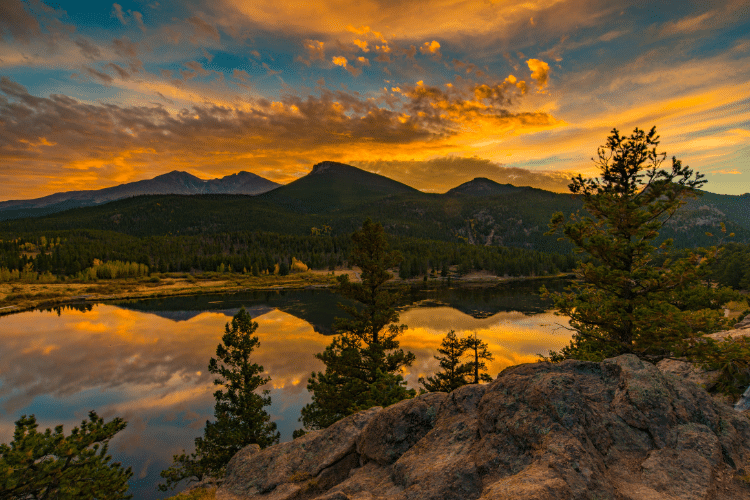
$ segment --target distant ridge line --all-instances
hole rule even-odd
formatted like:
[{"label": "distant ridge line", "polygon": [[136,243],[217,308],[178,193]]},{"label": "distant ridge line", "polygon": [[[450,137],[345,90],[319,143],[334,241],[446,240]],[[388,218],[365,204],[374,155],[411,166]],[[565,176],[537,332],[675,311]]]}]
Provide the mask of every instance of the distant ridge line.
[{"label": "distant ridge line", "polygon": [[0,213],[11,210],[32,211],[47,208],[54,209],[54,205],[61,205],[61,210],[83,206],[90,206],[140,195],[197,194],[231,194],[258,195],[279,187],[279,184],[249,172],[243,171],[220,178],[203,180],[185,171],[174,170],[150,179],[131,182],[97,190],[83,190],[62,192],[34,199],[0,201]]}]

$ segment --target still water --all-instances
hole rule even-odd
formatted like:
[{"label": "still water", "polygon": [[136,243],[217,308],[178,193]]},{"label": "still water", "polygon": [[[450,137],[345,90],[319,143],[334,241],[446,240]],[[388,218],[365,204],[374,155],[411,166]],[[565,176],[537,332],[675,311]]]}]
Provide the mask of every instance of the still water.
[{"label": "still water", "polygon": [[[324,369],[322,363],[312,356],[330,344],[331,325],[341,298],[327,290],[303,290],[171,298],[90,305],[51,311],[35,311],[0,317],[0,443],[11,441],[15,422],[21,415],[35,414],[41,430],[64,423],[66,434],[93,409],[108,420],[116,416],[124,417],[129,426],[112,440],[110,450],[115,460],[133,468],[130,490],[136,499],[162,498],[156,491],[160,471],[170,465],[172,455],[193,448],[193,442],[213,414],[213,378],[206,369],[228,321],[243,305],[258,324],[259,346],[252,359],[263,366],[272,379],[269,384],[273,405],[267,408],[279,428],[282,441],[290,440],[302,407],[310,400],[305,384],[311,372]],[[451,329],[463,336],[474,333],[487,342],[496,359],[489,364],[492,377],[507,366],[537,360],[536,354],[563,347],[570,339],[566,319],[549,312],[549,304],[534,293],[541,283],[518,283],[479,289],[458,288],[431,290],[414,289],[404,298],[399,321],[409,327],[401,338],[402,347],[416,354],[416,361],[405,375],[410,387],[418,388],[418,377],[436,372],[439,363],[433,358],[443,336]],[[547,282],[548,288],[560,288],[562,282]]]}]

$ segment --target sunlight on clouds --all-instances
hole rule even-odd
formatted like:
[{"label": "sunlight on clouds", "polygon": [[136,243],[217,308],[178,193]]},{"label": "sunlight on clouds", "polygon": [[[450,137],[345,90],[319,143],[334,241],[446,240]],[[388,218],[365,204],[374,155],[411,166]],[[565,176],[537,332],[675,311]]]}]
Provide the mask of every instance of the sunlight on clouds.
[{"label": "sunlight on clouds", "polygon": [[357,39],[353,40],[354,45],[358,46],[363,52],[369,52],[368,42]]},{"label": "sunlight on clouds", "polygon": [[[545,111],[529,112],[511,110],[512,102],[525,94],[525,83],[505,81],[493,86],[482,84],[434,87],[420,82],[410,88],[392,87],[399,90],[393,110],[357,93],[320,89],[320,95],[297,96],[287,93],[278,100],[259,99],[239,105],[215,99],[187,108],[171,110],[160,105],[144,106],[108,106],[105,113],[103,105],[49,98],[25,101],[26,89],[4,78],[2,90],[11,97],[23,101],[23,108],[52,107],[60,114],[81,123],[61,124],[56,136],[50,136],[57,143],[52,160],[71,172],[65,182],[67,189],[78,187],[93,188],[152,177],[163,168],[196,171],[205,163],[211,163],[215,172],[237,168],[236,161],[243,158],[261,167],[264,158],[273,157],[280,164],[290,157],[303,166],[301,171],[286,171],[270,176],[271,180],[291,179],[306,171],[309,165],[321,160],[427,158],[454,153],[459,146],[464,154],[476,154],[472,144],[487,143],[487,138],[509,134],[532,133],[536,130],[560,126],[561,122]],[[34,127],[20,124],[31,115],[21,114],[21,108],[7,107],[5,112],[18,116],[14,129],[16,144],[35,139]],[[356,76],[370,63],[366,58],[357,58],[353,67],[345,56],[334,56],[331,61]],[[176,98],[163,83],[140,82],[141,92],[151,86],[151,92]],[[82,142],[97,136],[97,148],[82,148]],[[143,148],[140,144],[158,142],[160,148]],[[50,180],[47,188],[53,190],[58,181]],[[346,138],[348,148],[342,148],[342,138]],[[130,94],[129,100],[134,101],[137,94]],[[196,97],[190,92],[183,99]]]},{"label": "sunlight on clouds", "polygon": [[712,137],[708,137],[693,139],[689,140],[688,144],[692,150],[707,150],[730,147],[749,142],[746,137],[738,136],[732,136],[724,135],[726,136]]},{"label": "sunlight on clouds", "polygon": [[425,42],[420,49],[421,54],[428,54],[439,55],[441,46],[437,41],[433,40],[432,42]]},{"label": "sunlight on clouds", "polygon": [[532,72],[531,76],[537,83],[540,89],[542,89],[547,85],[549,76],[549,67],[548,63],[538,59],[529,59],[527,62],[528,67]]},{"label": "sunlight on clouds", "polygon": [[357,28],[351,25],[347,25],[346,30],[357,35],[370,35],[376,38],[385,44],[387,40],[383,37],[382,33],[372,30],[369,26],[363,25]]},{"label": "sunlight on clouds", "polygon": [[[89,90],[78,92],[37,86],[50,94],[25,95],[5,76],[1,87],[11,101],[1,119],[9,125],[0,157],[8,169],[0,174],[0,199],[36,197],[68,189],[93,189],[149,178],[169,170],[183,170],[208,178],[247,169],[275,181],[288,182],[307,172],[312,164],[327,159],[342,161],[424,161],[445,156],[480,157],[531,168],[591,172],[590,157],[614,125],[623,130],[657,124],[669,150],[688,152],[693,159],[729,157],[745,142],[721,130],[736,127],[746,119],[742,102],[747,72],[746,39],[727,44],[727,50],[703,59],[660,48],[616,60],[617,72],[583,59],[579,75],[566,70],[569,59],[557,66],[544,61],[596,44],[627,43],[633,30],[615,22],[582,38],[570,32],[549,33],[551,16],[591,27],[612,19],[610,10],[597,8],[580,18],[586,6],[573,2],[487,2],[468,5],[458,1],[350,4],[329,1],[312,5],[278,4],[272,10],[267,0],[256,3],[225,2],[214,10],[153,27],[143,30],[134,10],[120,9],[127,28],[113,40],[82,31],[80,38],[61,37],[53,51],[41,51],[42,38],[30,37],[26,46],[4,42],[11,50],[39,54],[47,65],[74,69],[85,85],[107,84],[108,94],[101,98]],[[282,64],[267,57],[267,47],[242,51],[249,63],[232,62],[227,70],[211,65],[219,47],[231,54],[232,40],[250,25],[275,29],[297,55],[295,66],[311,72],[332,69],[328,82],[310,89]],[[714,9],[687,12],[648,29],[687,33],[715,25],[737,9],[728,5]],[[537,53],[512,36],[532,29],[535,36],[561,38]],[[350,78],[336,66],[358,78],[356,90],[336,85],[336,79]],[[379,92],[384,83],[371,81],[381,70],[394,71],[386,83],[391,92]],[[478,18],[467,37],[459,36],[462,21]],[[84,78],[88,69],[108,77],[107,81]],[[481,44],[496,43],[503,37],[502,54]],[[46,116],[57,116],[52,130],[43,126]],[[443,66],[457,77],[453,82],[444,81]],[[437,62],[445,51],[453,64]],[[405,82],[424,81],[419,90]],[[35,54],[20,64],[35,65]],[[169,42],[165,29],[178,34]],[[484,36],[491,25],[496,35]],[[177,52],[165,54],[165,45]]]},{"label": "sunlight on clouds", "polygon": [[725,175],[742,175],[743,173],[736,169],[727,170],[725,169],[723,170],[716,170],[710,171],[707,173],[714,175],[720,174]]},{"label": "sunlight on clouds", "polygon": [[[357,35],[371,34],[383,38],[384,33],[388,38],[419,37],[440,34],[445,36],[462,33],[484,33],[504,28],[515,22],[527,23],[531,14],[558,4],[561,0],[518,0],[499,2],[466,2],[458,0],[441,0],[437,2],[424,0],[397,3],[380,1],[360,2],[323,1],[319,2],[286,2],[280,3],[269,0],[246,2],[238,0],[225,0],[225,4],[255,21],[268,27],[333,34],[341,34],[348,31]],[[352,20],[363,20],[366,24],[352,23]]]}]

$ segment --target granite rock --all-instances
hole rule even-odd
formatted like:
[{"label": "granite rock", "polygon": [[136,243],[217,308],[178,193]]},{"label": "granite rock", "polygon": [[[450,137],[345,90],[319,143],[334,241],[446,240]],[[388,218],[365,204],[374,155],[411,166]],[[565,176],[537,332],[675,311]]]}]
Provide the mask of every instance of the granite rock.
[{"label": "granite rock", "polygon": [[378,500],[522,499],[723,500],[750,498],[750,484],[745,477],[750,467],[750,419],[728,406],[716,401],[699,385],[663,372],[634,356],[626,355],[596,363],[569,360],[559,364],[537,363],[509,367],[490,384],[464,386],[450,393],[431,393],[381,409],[377,407],[349,417],[328,428],[264,450],[244,449],[229,464],[227,476],[216,496],[221,500]]}]

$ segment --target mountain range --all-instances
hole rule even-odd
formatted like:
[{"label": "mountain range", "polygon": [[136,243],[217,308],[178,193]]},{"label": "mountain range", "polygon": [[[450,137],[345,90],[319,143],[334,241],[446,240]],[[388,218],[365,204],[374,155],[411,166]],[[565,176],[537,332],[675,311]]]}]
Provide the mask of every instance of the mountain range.
[{"label": "mountain range", "polygon": [[0,203],[0,220],[46,215],[78,207],[99,205],[105,203],[135,196],[174,194],[186,195],[209,194],[230,194],[257,195],[278,187],[281,185],[249,172],[244,171],[221,178],[204,180],[185,172],[173,171],[151,179],[132,182],[98,190],[87,190],[62,192],[39,198],[24,200],[11,200]]},{"label": "mountain range", "polygon": [[[425,193],[386,177],[337,162],[323,162],[314,166],[308,174],[288,184],[279,186],[269,182],[261,189],[277,186],[254,196],[240,195],[245,188],[236,186],[253,174],[243,173],[211,181],[202,181],[188,174],[175,172],[158,177],[163,186],[170,184],[181,187],[173,194],[141,195],[104,203],[106,198],[89,193],[88,199],[102,204],[72,209],[39,217],[0,221],[0,236],[10,237],[15,234],[86,229],[109,230],[136,236],[205,234],[234,231],[261,231],[309,236],[312,229],[328,226],[337,234],[348,233],[360,227],[366,217],[381,222],[391,235],[446,241],[462,241],[476,245],[520,247],[544,251],[570,251],[555,238],[545,235],[551,215],[558,211],[569,214],[583,208],[579,197],[534,188],[500,184],[485,178],[478,178],[460,185],[443,194]],[[718,233],[720,223],[724,222],[729,232],[734,232],[733,241],[750,242],[750,195],[735,196],[706,193],[689,200],[662,231],[662,237],[673,237],[677,246],[686,247],[716,244],[716,236],[707,236],[706,232]],[[39,207],[40,200],[26,200],[31,210],[59,209],[60,202]],[[194,194],[189,186],[202,187],[204,194]],[[63,203],[76,203],[74,197]],[[0,215],[13,211],[7,207]]]}]

